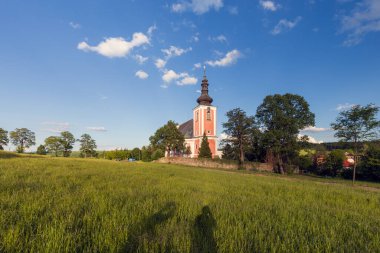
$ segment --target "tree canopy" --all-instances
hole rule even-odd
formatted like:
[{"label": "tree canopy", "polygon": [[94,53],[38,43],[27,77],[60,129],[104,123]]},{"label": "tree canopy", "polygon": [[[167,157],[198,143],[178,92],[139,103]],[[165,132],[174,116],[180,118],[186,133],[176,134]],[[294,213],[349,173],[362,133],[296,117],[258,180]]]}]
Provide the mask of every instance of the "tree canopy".
[{"label": "tree canopy", "polygon": [[64,148],[60,137],[58,136],[50,136],[45,139],[45,146],[48,152],[53,154],[57,157],[58,155],[64,151]]},{"label": "tree canopy", "polygon": [[182,152],[184,148],[184,135],[178,130],[177,125],[175,122],[170,120],[163,126],[158,129],[154,134],[154,135],[149,138],[152,145],[154,149],[159,149],[164,150],[167,152],[167,156],[169,157],[171,151],[178,152]]},{"label": "tree canopy", "polygon": [[65,132],[61,132],[60,138],[63,148],[63,156],[65,157],[69,157],[72,151],[73,147],[74,144],[76,140],[75,139],[73,135],[73,134],[68,131],[63,131]]},{"label": "tree canopy", "polygon": [[0,128],[0,150],[4,150],[4,146],[7,146],[9,142],[8,133],[8,131],[7,131],[2,128]]},{"label": "tree canopy", "polygon": [[234,108],[236,109],[231,110],[226,113],[227,118],[227,122],[223,123],[223,127],[225,128],[223,132],[228,136],[223,142],[231,146],[231,150],[237,151],[236,157],[238,157],[239,163],[242,164],[244,163],[244,151],[250,147],[251,142],[251,138],[254,131],[255,122],[254,117],[246,115],[245,111],[239,108]]},{"label": "tree canopy", "polygon": [[355,182],[355,178],[357,162],[356,158],[358,154],[359,150],[359,142],[367,141],[375,138],[378,136],[378,132],[380,125],[380,121],[375,118],[380,108],[373,104],[369,104],[365,106],[356,105],[349,109],[344,111],[340,112],[337,118],[336,117],[336,122],[331,124],[332,129],[336,131],[334,136],[342,141],[347,142],[352,142],[354,145],[355,158],[353,174],[353,182]]},{"label": "tree canopy", "polygon": [[15,131],[11,131],[10,133],[11,143],[17,147],[17,152],[22,153],[25,151],[25,148],[28,148],[34,145],[35,145],[35,133],[30,130],[26,128],[16,128]]},{"label": "tree canopy", "polygon": [[79,139],[80,145],[80,151],[82,156],[86,158],[88,157],[92,157],[96,156],[96,147],[97,149],[96,141],[88,134],[83,134],[81,137],[80,141]]},{"label": "tree canopy", "polygon": [[200,147],[199,152],[198,158],[212,158],[212,154],[211,150],[209,146],[208,137],[207,139],[206,133],[204,133],[202,139]]},{"label": "tree canopy", "polygon": [[263,103],[258,107],[256,115],[258,122],[263,130],[263,144],[269,153],[273,154],[275,168],[281,173],[285,172],[284,167],[288,166],[291,167],[292,161],[292,156],[296,155],[299,148],[298,137],[299,132],[306,127],[315,125],[315,115],[309,110],[309,105],[302,96],[288,93],[284,95],[277,94],[268,96],[264,99]]}]

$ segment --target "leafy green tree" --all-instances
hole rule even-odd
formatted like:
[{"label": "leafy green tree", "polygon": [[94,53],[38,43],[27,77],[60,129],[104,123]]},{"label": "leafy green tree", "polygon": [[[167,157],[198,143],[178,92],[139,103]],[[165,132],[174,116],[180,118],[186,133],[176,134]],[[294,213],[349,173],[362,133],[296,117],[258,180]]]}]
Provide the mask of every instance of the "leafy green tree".
[{"label": "leafy green tree", "polygon": [[227,134],[228,138],[222,141],[226,144],[229,144],[232,148],[232,150],[236,151],[236,157],[238,157],[239,164],[244,164],[245,152],[251,145],[251,138],[254,131],[255,125],[254,117],[246,115],[245,111],[239,108],[234,108],[236,109],[231,110],[226,113],[227,118],[228,118],[227,122],[223,123],[224,133]]},{"label": "leafy green tree", "polygon": [[7,146],[9,141],[8,136],[8,131],[4,130],[5,129],[0,128],[0,150],[4,150],[4,147],[2,146]]},{"label": "leafy green tree", "polygon": [[75,139],[72,133],[71,133],[67,131],[63,131],[65,132],[61,132],[61,136],[60,137],[63,148],[63,156],[65,157],[69,157],[72,151],[73,147],[74,144],[76,140]]},{"label": "leafy green tree", "polygon": [[209,145],[208,139],[205,132],[204,132],[201,143],[201,146],[200,146],[198,158],[212,158],[212,153],[210,148]]},{"label": "leafy green tree", "polygon": [[334,136],[340,139],[340,141],[353,143],[354,147],[354,159],[353,178],[352,176],[353,184],[355,181],[356,169],[358,161],[357,162],[357,157],[359,150],[359,146],[360,142],[366,141],[374,139],[378,136],[378,130],[380,126],[380,121],[375,118],[380,108],[373,104],[369,104],[365,106],[355,105],[350,109],[340,112],[338,117],[336,118],[336,122],[331,124],[332,129],[336,131]]},{"label": "leafy green tree", "polygon": [[231,160],[237,160],[237,156],[236,155],[238,152],[234,150],[232,146],[228,143],[227,143],[223,146],[222,151],[222,159]]},{"label": "leafy green tree", "polygon": [[152,160],[157,160],[163,157],[164,157],[164,153],[161,149],[157,149],[153,151],[152,156],[151,155]]},{"label": "leafy green tree", "polygon": [[47,153],[47,151],[44,145],[39,145],[37,149],[37,152],[36,153],[40,155],[46,155]]},{"label": "leafy green tree", "polygon": [[145,162],[149,162],[152,161],[152,150],[151,146],[145,147],[147,146],[143,146],[141,149],[141,160]]},{"label": "leafy green tree", "polygon": [[362,178],[370,180],[379,181],[380,181],[380,147],[376,147],[375,145],[370,145],[366,151],[365,155],[363,157],[360,165],[358,169],[358,173]]},{"label": "leafy green tree", "polygon": [[57,157],[58,155],[64,151],[64,148],[60,137],[58,136],[50,136],[45,139],[45,146],[48,152],[53,154]]},{"label": "leafy green tree", "polygon": [[166,124],[157,130],[154,135],[150,137],[150,141],[153,148],[156,149],[164,150],[167,152],[167,156],[170,157],[170,155],[171,151],[178,152],[182,151],[184,148],[184,135],[178,130],[177,125],[174,121],[168,121],[167,124]]},{"label": "leafy green tree", "polygon": [[187,157],[190,157],[191,153],[192,155],[191,148],[190,146],[186,146],[185,151],[184,152]]},{"label": "leafy green tree", "polygon": [[86,158],[89,157],[95,157],[96,155],[96,147],[97,149],[96,141],[88,134],[83,134],[79,140],[80,144],[80,148],[81,156]]},{"label": "leafy green tree", "polygon": [[137,148],[134,148],[131,152],[131,157],[135,159],[136,160],[141,160],[141,154],[140,149],[136,147]]},{"label": "leafy green tree", "polygon": [[30,130],[26,128],[16,128],[15,131],[11,131],[10,133],[11,143],[17,147],[17,152],[19,153],[23,153],[25,150],[25,148],[28,148],[34,145],[35,145],[35,133]]},{"label": "leafy green tree", "polygon": [[257,110],[256,116],[263,130],[263,142],[267,152],[272,153],[275,165],[275,169],[282,174],[285,173],[285,167],[292,168],[292,160],[298,157],[298,151],[300,148],[300,144],[298,140],[298,135],[300,131],[306,127],[315,125],[315,116],[311,111],[310,113],[309,105],[303,97],[295,94],[286,94],[284,95],[277,94],[273,95],[267,96]]},{"label": "leafy green tree", "polygon": [[332,150],[328,155],[325,163],[323,166],[325,170],[324,170],[323,174],[326,175],[334,177],[336,177],[339,172],[342,172],[343,168],[343,163],[345,158],[345,154],[344,150]]}]

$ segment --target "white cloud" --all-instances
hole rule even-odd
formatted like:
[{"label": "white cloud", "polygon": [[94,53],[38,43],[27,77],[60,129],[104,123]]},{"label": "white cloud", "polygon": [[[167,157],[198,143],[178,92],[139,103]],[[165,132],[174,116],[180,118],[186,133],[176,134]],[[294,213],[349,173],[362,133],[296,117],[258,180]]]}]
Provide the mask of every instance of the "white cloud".
[{"label": "white cloud", "polygon": [[147,73],[142,70],[140,70],[136,72],[135,75],[136,76],[141,79],[147,79],[149,76]]},{"label": "white cloud", "polygon": [[107,131],[106,128],[101,126],[101,127],[96,126],[94,127],[86,127],[87,130],[99,132],[105,132]]},{"label": "white cloud", "polygon": [[356,105],[354,104],[346,103],[344,104],[338,104],[336,108],[337,111],[341,111],[350,109],[354,106]]},{"label": "white cloud", "polygon": [[196,14],[200,15],[205,13],[209,11],[210,9],[219,10],[222,6],[223,8],[223,0],[191,0],[191,2],[185,1],[180,2],[178,3],[174,3],[171,7],[172,11],[175,12],[179,13],[190,10]]},{"label": "white cloud", "polygon": [[380,32],[380,0],[363,0],[355,4],[355,8],[351,11],[350,15],[346,15],[341,17],[341,26],[340,33],[347,33],[347,37],[343,44],[346,46],[354,46],[360,43],[363,39],[366,34],[373,32]]},{"label": "white cloud", "polygon": [[238,7],[236,6],[231,6],[229,7],[228,8],[228,12],[232,15],[238,15],[239,11],[238,12]]},{"label": "white cloud", "polygon": [[177,85],[181,86],[186,85],[193,85],[197,83],[197,78],[190,76],[187,72],[177,73],[173,70],[166,70],[164,73],[163,77],[162,75],[162,80],[167,84],[172,83],[170,82],[176,81]]},{"label": "white cloud", "polygon": [[201,34],[197,33],[196,34],[192,36],[190,41],[193,42],[199,42],[200,39],[199,36]]},{"label": "white cloud", "polygon": [[266,10],[275,11],[279,9],[280,7],[280,5],[275,3],[274,1],[264,0],[260,0],[260,4],[262,8]]},{"label": "white cloud", "polygon": [[184,85],[195,85],[197,82],[198,81],[197,78],[189,76],[187,76],[177,82],[177,84],[181,86]]},{"label": "white cloud", "polygon": [[328,131],[331,129],[329,128],[324,128],[312,126],[310,126],[305,128],[301,131],[306,132],[323,132]]},{"label": "white cloud", "polygon": [[301,21],[302,17],[298,16],[294,21],[292,21],[285,19],[281,19],[277,25],[275,26],[271,32],[273,35],[277,35],[285,31],[288,31],[292,29]]},{"label": "white cloud", "polygon": [[161,50],[165,55],[167,59],[168,59],[175,56],[181,56],[183,54],[192,50],[192,48],[190,47],[186,49],[178,48],[180,47],[171,46],[167,49],[163,49]]},{"label": "white cloud", "polygon": [[[318,144],[323,143],[323,141],[315,139],[314,137],[308,136],[306,137],[308,137],[308,141],[309,143]],[[299,134],[298,137],[299,140],[304,136],[306,135]]]},{"label": "white cloud", "polygon": [[145,34],[141,33],[134,33],[131,41],[126,41],[123,37],[111,38],[107,38],[96,46],[90,46],[84,41],[79,43],[77,47],[80,50],[87,52],[95,52],[99,54],[110,58],[121,57],[125,57],[130,53],[133,48],[141,46],[145,44],[150,44],[149,38]]},{"label": "white cloud", "polygon": [[46,122],[42,122],[41,124],[47,127],[41,130],[49,132],[54,133],[60,133],[66,131],[68,131],[70,127],[70,124],[67,122],[61,122],[50,121]]},{"label": "white cloud", "polygon": [[206,65],[207,64],[213,67],[223,67],[231,65],[236,63],[237,61],[237,59],[241,58],[242,55],[241,54],[237,49],[234,49],[226,54],[224,57],[218,60],[212,61],[206,61]]},{"label": "white cloud", "polygon": [[164,60],[160,58],[155,61],[155,66],[159,69],[160,69],[164,68],[167,62],[167,61]]},{"label": "white cloud", "polygon": [[142,55],[138,55],[138,54],[134,56],[135,59],[140,65],[145,63],[149,58],[147,57],[143,57]]},{"label": "white cloud", "polygon": [[157,28],[156,24],[153,25],[148,28],[148,29],[147,33],[149,37],[151,37],[154,31],[158,29]]},{"label": "white cloud", "polygon": [[227,43],[225,42],[227,42],[227,38],[223,35],[221,35],[223,34],[219,35],[215,37],[209,37],[210,42],[211,41],[224,43],[223,42]]},{"label": "white cloud", "polygon": [[79,23],[71,22],[68,24],[74,29],[80,29],[81,27],[81,25]]},{"label": "white cloud", "polygon": [[194,66],[194,68],[199,69],[197,68],[201,68],[201,63],[195,63]]}]

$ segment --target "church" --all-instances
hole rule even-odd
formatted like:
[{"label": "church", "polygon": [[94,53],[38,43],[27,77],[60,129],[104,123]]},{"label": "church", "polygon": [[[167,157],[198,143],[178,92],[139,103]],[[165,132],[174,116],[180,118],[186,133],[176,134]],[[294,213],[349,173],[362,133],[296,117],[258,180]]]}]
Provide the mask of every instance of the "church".
[{"label": "church", "polygon": [[193,118],[182,124],[178,127],[181,133],[183,133],[185,137],[185,146],[190,148],[191,152],[190,157],[193,158],[197,158],[203,135],[205,133],[208,139],[210,149],[212,153],[213,158],[218,155],[217,146],[217,135],[216,126],[217,108],[212,105],[213,99],[209,96],[208,91],[208,81],[205,72],[203,78],[201,85],[201,94],[197,100],[198,105],[193,109]]}]

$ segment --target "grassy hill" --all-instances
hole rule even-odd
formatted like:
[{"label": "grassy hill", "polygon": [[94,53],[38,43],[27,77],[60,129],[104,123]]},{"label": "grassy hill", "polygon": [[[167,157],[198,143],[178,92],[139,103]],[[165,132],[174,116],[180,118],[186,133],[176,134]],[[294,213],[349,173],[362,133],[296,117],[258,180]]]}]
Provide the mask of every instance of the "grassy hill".
[{"label": "grassy hill", "polygon": [[380,252],[380,192],[378,188],[353,187],[349,185],[320,180],[316,181],[275,175],[249,174],[210,170],[184,166],[147,163],[127,163],[92,159],[34,158],[20,156],[7,159],[0,159],[0,252],[34,251],[39,252],[94,252],[98,251],[129,252],[274,252],[342,251],[349,252]]}]

